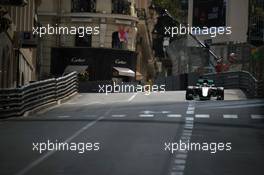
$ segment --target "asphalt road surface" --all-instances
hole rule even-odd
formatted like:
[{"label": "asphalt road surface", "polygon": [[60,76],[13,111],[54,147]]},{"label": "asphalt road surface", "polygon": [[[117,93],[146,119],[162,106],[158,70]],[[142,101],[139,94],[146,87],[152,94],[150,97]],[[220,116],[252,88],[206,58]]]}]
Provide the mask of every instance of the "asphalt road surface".
[{"label": "asphalt road surface", "polygon": [[[141,94],[111,94],[107,95],[101,94],[80,94],[66,103],[41,112],[33,116],[0,121],[0,175],[7,175],[254,175],[264,175],[263,163],[264,157],[264,101],[255,99],[246,99],[241,91],[235,90],[230,90],[225,93],[226,101],[184,101],[184,92],[168,92],[161,94],[152,94],[148,96]],[[44,146],[49,142],[54,144],[59,143],[72,144],[72,148],[63,150],[54,148],[49,151],[45,151]],[[89,144],[88,148],[82,153],[81,143]],[[186,146],[192,144],[197,144],[195,148]],[[180,149],[180,143],[183,148],[185,143],[186,148]],[[40,154],[40,148],[44,149]]]}]

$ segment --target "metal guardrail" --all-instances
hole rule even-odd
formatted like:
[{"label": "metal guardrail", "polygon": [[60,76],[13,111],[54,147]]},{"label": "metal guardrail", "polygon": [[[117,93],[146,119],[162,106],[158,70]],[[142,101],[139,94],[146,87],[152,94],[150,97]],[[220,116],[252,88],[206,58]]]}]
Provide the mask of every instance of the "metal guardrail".
[{"label": "metal guardrail", "polygon": [[214,80],[216,85],[225,87],[227,89],[240,89],[246,94],[248,98],[264,98],[264,85],[263,81],[259,81],[252,75],[248,72],[244,71],[241,71],[237,72],[227,72],[219,74],[207,74],[203,76]]},{"label": "metal guardrail", "polygon": [[50,79],[36,82],[29,84],[20,88],[8,89],[0,89],[0,118],[13,117],[18,116],[22,116],[25,112],[33,110],[37,108],[54,102],[54,103],[71,95],[78,91],[78,82],[77,73],[73,72],[63,77]]}]

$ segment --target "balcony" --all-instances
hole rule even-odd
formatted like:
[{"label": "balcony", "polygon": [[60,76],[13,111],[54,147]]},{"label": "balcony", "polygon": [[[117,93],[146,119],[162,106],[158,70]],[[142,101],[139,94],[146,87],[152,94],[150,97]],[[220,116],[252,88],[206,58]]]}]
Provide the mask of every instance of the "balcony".
[{"label": "balcony", "polygon": [[72,5],[71,12],[75,12],[79,13],[86,12],[92,13],[96,12],[96,0],[72,0],[72,4],[71,2]]},{"label": "balcony", "polygon": [[112,13],[115,14],[131,15],[131,4],[132,3],[128,2],[128,0],[112,0]]}]

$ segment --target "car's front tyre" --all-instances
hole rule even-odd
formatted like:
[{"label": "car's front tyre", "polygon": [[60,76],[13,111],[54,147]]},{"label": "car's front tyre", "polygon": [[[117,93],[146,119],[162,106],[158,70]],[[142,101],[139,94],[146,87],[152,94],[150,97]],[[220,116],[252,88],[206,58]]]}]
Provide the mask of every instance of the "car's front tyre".
[{"label": "car's front tyre", "polygon": [[224,88],[219,88],[217,94],[217,100],[224,100]]}]

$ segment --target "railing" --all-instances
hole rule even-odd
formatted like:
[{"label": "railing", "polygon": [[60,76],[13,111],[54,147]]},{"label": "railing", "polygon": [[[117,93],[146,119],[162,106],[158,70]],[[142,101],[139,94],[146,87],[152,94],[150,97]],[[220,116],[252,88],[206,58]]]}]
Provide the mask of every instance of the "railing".
[{"label": "railing", "polygon": [[0,89],[0,118],[20,116],[24,115],[28,111],[30,111],[44,106],[49,104],[56,103],[65,98],[77,93],[78,89],[77,72],[72,73],[67,75],[63,77],[50,79],[42,81],[35,82],[27,85],[20,88],[8,89]]},{"label": "railing", "polygon": [[259,81],[248,72],[244,71],[240,71],[238,72],[229,72],[218,74],[208,74],[204,76],[215,81],[216,86],[222,86],[228,89],[240,89],[250,98],[264,98],[264,90],[263,81]]},{"label": "railing", "polygon": [[[264,85],[263,81],[259,81],[253,76],[248,72],[244,71],[239,71],[237,72],[228,72],[216,74],[212,73],[203,75],[202,77],[214,80],[216,86],[221,86],[225,88],[226,89],[241,89],[245,94],[248,98],[264,98]],[[166,91],[186,90],[187,86],[191,86],[196,85],[197,80],[202,76],[197,73],[190,73],[188,74],[181,74],[174,76],[170,76],[165,78],[161,77],[155,80],[154,84],[161,85],[165,85],[166,87]]]}]

